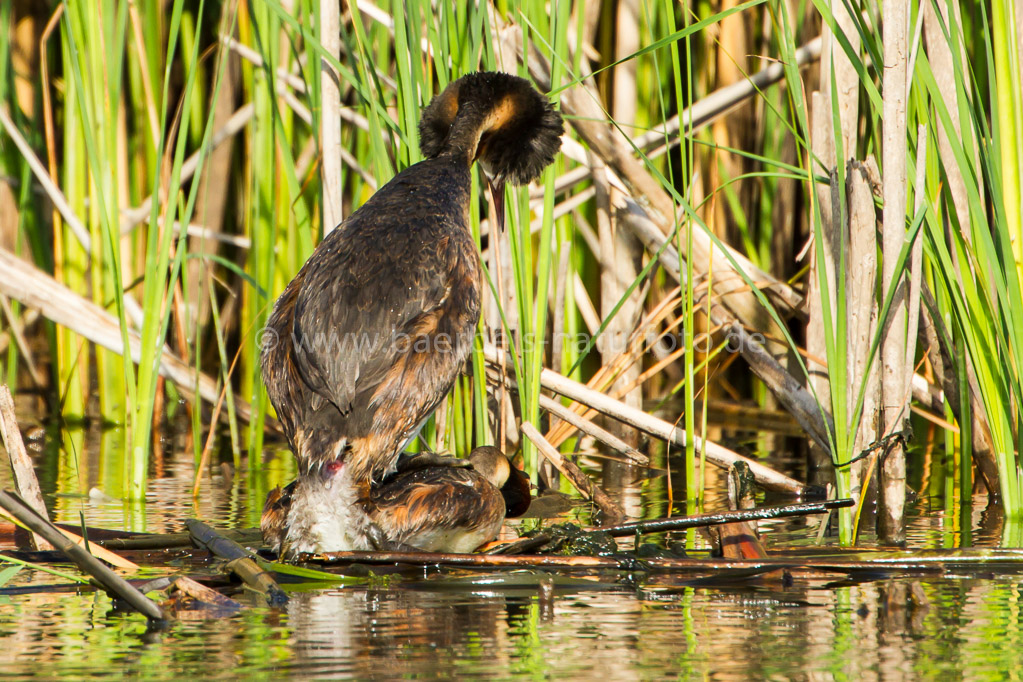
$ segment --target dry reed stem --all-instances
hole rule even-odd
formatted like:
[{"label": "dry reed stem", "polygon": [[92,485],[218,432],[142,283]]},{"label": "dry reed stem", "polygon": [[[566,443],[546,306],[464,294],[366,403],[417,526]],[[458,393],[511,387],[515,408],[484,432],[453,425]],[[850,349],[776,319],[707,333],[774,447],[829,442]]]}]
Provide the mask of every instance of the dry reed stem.
[{"label": "dry reed stem", "polygon": [[[73,331],[92,342],[116,353],[123,353],[119,323],[113,315],[59,283],[50,276],[18,258],[6,250],[0,249],[0,292],[30,307],[38,308],[45,317]],[[196,374],[196,370],[165,348],[160,359],[160,374],[173,381],[186,396],[191,397],[197,382],[200,398],[215,404],[219,397],[216,381],[204,373]],[[129,330],[130,356],[137,363],[141,355],[141,340],[135,330]],[[236,399],[236,411],[243,420],[248,421],[252,418],[252,406],[240,399]],[[278,429],[276,422],[268,418],[267,427]]]},{"label": "dry reed stem", "polygon": [[[4,128],[52,203],[68,225],[87,254],[91,252],[91,239],[87,229],[71,208],[62,192],[51,177],[13,122],[4,108],[0,106],[0,128]],[[144,314],[138,302],[126,293],[124,299],[125,311],[133,324],[140,328]]]},{"label": "dry reed stem", "polygon": [[[17,491],[36,512],[48,520],[48,515],[35,472],[33,463],[25,448],[15,414],[15,407],[7,384],[0,384],[0,435],[7,451]],[[52,550],[53,546],[38,534],[31,533],[31,543],[34,548],[41,551]]]},{"label": "dry reed stem", "polygon": [[[883,208],[882,231],[882,292],[895,291],[886,319],[882,323],[881,372],[883,417],[883,433],[887,435],[902,431],[908,414],[905,403],[905,375],[907,296],[905,280],[896,272],[897,259],[906,237],[906,156],[909,5],[905,0],[883,0],[882,11],[884,18],[882,37],[884,55],[882,127]],[[897,440],[888,450],[881,469],[882,508],[878,521],[879,538],[883,542],[898,544],[905,543],[904,519],[906,467],[904,448]]]},{"label": "dry reed stem", "polygon": [[[320,119],[320,147],[322,154],[321,176],[322,180],[323,230],[324,236],[334,229],[343,220],[342,205],[342,179],[340,98],[339,75],[326,59],[321,58],[320,75],[321,114]],[[340,12],[339,0],[320,0],[320,41],[327,53],[339,60],[341,55],[339,18]]]},{"label": "dry reed stem", "polygon": [[[810,247],[810,270],[808,276],[807,297],[808,321],[806,326],[807,368],[809,374],[807,382],[820,404],[830,407],[833,403],[830,380],[827,365],[827,337],[835,337],[835,322],[832,318],[832,329],[825,328],[824,310],[837,311],[837,277],[842,239],[835,208],[839,200],[835,167],[835,140],[829,116],[830,104],[821,92],[814,92],[809,96],[812,104],[811,143],[812,152],[821,162],[830,179],[829,184],[816,183],[811,187],[809,199],[819,204],[820,228],[811,233],[810,242],[820,239],[820,244]],[[830,449],[813,444],[809,453],[813,468],[828,479],[834,479]],[[823,300],[824,291],[821,282],[822,276],[827,286],[828,300]],[[822,88],[829,87],[830,80],[822,83]]]},{"label": "dry reed stem", "polygon": [[[569,432],[567,436],[561,438],[561,443],[576,430],[593,438],[624,457],[631,463],[640,466],[649,466],[649,458],[635,448],[591,421],[592,417],[599,413],[594,410],[587,410],[584,406],[577,403],[573,405],[583,409],[586,414],[581,414],[540,392],[539,397],[539,403],[541,407],[552,415],[552,421],[557,418],[572,426],[573,430]],[[501,372],[488,370],[488,374],[496,381],[500,382],[514,390],[517,386],[511,377]],[[557,447],[547,434],[544,439]]]},{"label": "dry reed stem", "polygon": [[[879,363],[876,357],[869,367],[867,363],[872,339],[876,337],[879,311],[875,293],[877,285],[877,223],[873,190],[878,180],[876,164],[871,156],[865,163],[849,162],[847,171],[848,225],[842,225],[848,236],[848,259],[846,272],[847,316],[847,350],[849,374],[846,387],[846,401],[851,410],[855,406],[859,393],[863,391],[863,406],[860,420],[853,435],[852,452],[854,456],[866,449],[879,435],[878,409],[880,405]],[[858,500],[860,507],[875,501],[866,494],[869,477],[864,474],[868,463],[862,460],[851,465],[849,477],[850,491]]]},{"label": "dry reed stem", "polygon": [[573,484],[576,489],[586,498],[591,500],[603,513],[607,525],[615,525],[626,518],[623,510],[597,485],[591,482],[587,476],[576,466],[564,458],[558,450],[552,446],[530,422],[523,422],[519,425],[521,431],[537,448],[554,467]]},{"label": "dry reed stem", "polygon": [[[744,103],[748,99],[760,93],[763,89],[784,79],[784,66],[779,62],[773,62],[763,69],[752,74],[747,78],[716,89],[667,121],[662,126],[633,138],[633,142],[652,159],[662,155],[681,142],[681,120],[687,121],[685,134],[691,134],[700,130]],[[818,36],[796,50],[797,66],[802,67],[817,61],[821,55],[822,38]],[[670,138],[666,144],[664,138]]]},{"label": "dry reed stem", "polygon": [[[907,302],[909,318],[906,332],[905,377],[905,393],[911,392],[915,372],[909,369],[914,367],[915,353],[921,303],[923,235],[918,233],[911,248],[909,289]],[[926,164],[927,154],[927,125],[919,124],[917,134],[918,143],[914,187],[914,215],[920,211],[925,201]]]},{"label": "dry reed stem", "polygon": [[[956,80],[962,78],[965,92],[970,92],[970,70],[964,70],[957,75],[950,45],[942,28],[942,23],[949,25],[949,3],[945,0],[938,0],[921,4],[920,11],[923,16],[923,31],[927,57],[938,89],[944,102],[954,134],[962,141],[960,111]],[[953,206],[960,228],[958,232],[968,245],[971,241],[970,220],[968,195],[961,168],[958,163],[944,163],[943,166],[952,198]],[[938,157],[944,159],[951,159],[955,156],[945,125],[936,125]],[[959,45],[959,63],[967,63],[964,48]],[[958,249],[951,249],[951,256],[958,271]],[[979,176],[976,181],[983,197],[983,179]],[[952,3],[952,11],[958,14],[958,3]],[[981,418],[986,420],[985,413],[975,413],[975,418]],[[966,150],[976,160],[976,150]],[[935,5],[942,15],[940,21],[935,9]],[[946,229],[951,228],[946,217]]]},{"label": "dry reed stem", "polygon": [[[687,442],[687,433],[672,424],[634,408],[548,369],[542,369],[540,378],[541,386],[592,408],[606,415],[637,428],[655,437],[668,441],[671,445],[684,448]],[[716,466],[726,469],[734,462],[741,460],[748,464],[758,483],[765,488],[795,495],[803,495],[809,492],[807,486],[791,478],[777,472],[754,460],[748,459],[713,442],[694,436],[695,446],[704,450],[706,459]],[[485,344],[483,351],[486,361],[495,367],[500,365],[500,354],[497,348],[491,344]]]},{"label": "dry reed stem", "polygon": [[29,372],[30,378],[35,387],[40,387],[44,385],[44,377],[40,374],[33,357],[31,350],[24,336],[21,321],[14,313],[8,298],[0,293],[0,308],[7,320],[9,329],[24,362]]},{"label": "dry reed stem", "polygon": [[[553,339],[550,366],[558,371],[562,371],[564,360],[564,343],[556,341],[564,338],[565,330],[565,317],[566,294],[568,286],[569,259],[571,255],[570,248],[563,248],[559,256],[556,283],[554,293],[553,312],[554,316],[553,325]],[[552,416],[549,428],[554,428],[557,424],[557,416]]]},{"label": "dry reed stem", "polygon": [[[602,364],[586,383],[587,387],[593,390],[604,392],[610,387],[623,370],[633,365],[645,352],[642,345],[646,331],[651,330],[668,316],[681,299],[676,297],[679,292],[677,288],[667,294],[644,319],[633,333],[626,348],[606,362]],[[575,430],[563,425],[552,427],[547,437],[557,447]],[[585,414],[588,418],[594,416],[581,407],[574,410],[580,414]]]},{"label": "dry reed stem", "polygon": [[[39,312],[34,309],[28,309],[19,321],[20,328],[24,329],[35,323],[39,318]],[[6,330],[0,333],[0,353],[4,353],[7,349],[11,340],[11,334],[10,330]]]},{"label": "dry reed stem", "polygon": [[[211,153],[215,150],[225,141],[242,130],[255,117],[255,106],[250,103],[239,108],[225,123],[223,127],[213,133],[211,138],[210,145],[206,151]],[[122,235],[130,231],[150,218],[152,205],[152,196],[147,196],[137,207],[125,209],[121,212],[120,228]],[[199,167],[199,163],[203,150],[198,150],[187,158],[182,164],[180,172],[180,182],[184,183],[193,177]],[[158,219],[162,225],[163,218],[159,215]]]},{"label": "dry reed stem", "polygon": [[71,229],[87,254],[91,252],[91,238],[87,229],[74,213],[60,189],[35,154],[31,147],[17,128],[4,107],[0,106],[0,128],[5,130],[47,195],[57,210]]}]

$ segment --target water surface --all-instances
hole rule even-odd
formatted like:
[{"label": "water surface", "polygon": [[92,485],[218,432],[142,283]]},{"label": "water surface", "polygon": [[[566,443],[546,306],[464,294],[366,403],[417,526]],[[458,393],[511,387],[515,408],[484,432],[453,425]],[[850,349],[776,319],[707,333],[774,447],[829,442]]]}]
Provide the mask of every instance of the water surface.
[{"label": "water surface", "polygon": [[[109,597],[95,591],[0,595],[0,675],[6,679],[95,677],[305,679],[430,679],[454,676],[495,679],[546,678],[604,680],[631,679],[1012,679],[1019,677],[1023,646],[1022,575],[994,570],[987,574],[899,576],[855,584],[833,575],[795,575],[791,585],[772,580],[740,585],[695,585],[689,576],[614,572],[574,577],[537,571],[502,572],[420,569],[359,584],[293,591],[286,609],[270,609],[252,592],[234,595],[248,607],[227,618],[206,617],[200,612],[183,612],[162,632],[148,631],[143,617],[114,611]],[[58,519],[78,523],[81,512],[90,525],[157,532],[181,529],[181,520],[192,515],[223,526],[255,526],[266,489],[293,475],[288,453],[271,456],[250,476],[235,476],[226,468],[204,484],[197,501],[192,501],[192,450],[170,442],[144,505],[118,501],[118,479],[104,455],[106,444],[86,438],[74,464],[61,450],[36,453],[52,511]],[[960,529],[956,509],[947,515],[943,498],[922,496],[913,502],[910,547],[996,546],[1006,542],[979,506]],[[816,522],[796,519],[762,525],[769,548],[778,551],[814,548]],[[665,477],[630,482],[620,493],[631,514],[651,516],[664,512]],[[62,579],[26,568],[7,587],[63,583]],[[918,468],[911,485],[927,492],[938,469]],[[146,571],[156,575],[197,569],[187,564]],[[84,496],[95,486],[114,499]],[[10,485],[5,470],[0,485]]]}]

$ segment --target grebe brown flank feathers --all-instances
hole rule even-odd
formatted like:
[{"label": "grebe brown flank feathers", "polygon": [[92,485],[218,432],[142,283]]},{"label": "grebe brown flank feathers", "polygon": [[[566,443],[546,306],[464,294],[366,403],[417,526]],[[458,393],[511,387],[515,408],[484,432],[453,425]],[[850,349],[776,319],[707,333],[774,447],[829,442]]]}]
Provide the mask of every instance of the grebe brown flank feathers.
[{"label": "grebe brown flank feathers", "polygon": [[[365,505],[367,516],[388,542],[428,551],[468,552],[495,538],[505,518],[523,514],[529,503],[528,477],[513,467],[501,450],[491,446],[475,448],[467,461],[430,453],[401,457],[396,472],[371,487]],[[290,515],[295,500],[305,494],[305,485],[316,487],[319,481],[306,476],[293,482],[283,489],[275,488],[268,497],[261,520],[264,541],[285,558],[292,559],[301,553],[323,551],[321,545],[341,544],[350,533],[348,528],[338,522],[338,515],[320,514],[313,524]],[[300,538],[294,531],[293,523],[306,523]],[[371,542],[354,543],[351,549],[370,549]]]},{"label": "grebe brown flank feathers", "polygon": [[416,456],[405,468],[372,488],[369,509],[370,517],[391,541],[409,545],[423,551],[458,552],[467,553],[496,537],[505,519],[507,502],[503,490],[512,475],[513,468],[504,453],[491,445],[475,448],[469,457],[470,468],[448,465],[438,465],[428,462],[423,466],[415,466]]},{"label": "grebe brown flank feathers", "polygon": [[[481,271],[468,223],[472,163],[479,158],[493,184],[529,182],[551,162],[560,145],[561,119],[544,96],[523,79],[501,73],[477,73],[455,81],[424,110],[420,131],[427,159],[399,173],[331,233],[327,235],[278,300],[267,324],[276,342],[263,347],[262,370],[268,394],[298,461],[300,477],[316,477],[304,488],[310,499],[293,499],[291,514],[316,515],[314,507],[333,494],[364,501],[373,480],[380,480],[393,469],[401,447],[445,396],[466,361],[480,312]],[[369,521],[362,509],[353,509],[341,520],[354,536],[362,537]],[[319,547],[323,552],[348,547]]]}]

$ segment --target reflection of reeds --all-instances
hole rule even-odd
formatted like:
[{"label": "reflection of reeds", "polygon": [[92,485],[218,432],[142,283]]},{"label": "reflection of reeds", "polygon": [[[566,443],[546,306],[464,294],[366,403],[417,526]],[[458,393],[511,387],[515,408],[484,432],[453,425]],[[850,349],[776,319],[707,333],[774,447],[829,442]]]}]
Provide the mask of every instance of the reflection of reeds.
[{"label": "reflection of reeds", "polygon": [[[139,498],[145,490],[150,445],[177,396],[202,395],[228,423],[232,454],[261,453],[268,404],[259,377],[259,334],[274,300],[326,231],[399,170],[420,159],[415,129],[421,107],[454,77],[476,68],[523,72],[551,91],[570,124],[562,156],[532,189],[508,189],[507,230],[478,227],[489,294],[472,367],[423,433],[430,446],[465,454],[477,443],[521,444],[532,476],[541,470],[533,445],[518,434],[515,419],[542,425],[541,371],[551,368],[634,407],[682,394],[684,431],[711,436],[696,401],[729,397],[781,403],[814,438],[816,464],[846,463],[875,441],[900,430],[910,381],[900,378],[882,396],[870,369],[927,355],[930,378],[948,397],[946,418],[959,423],[958,494],[968,500],[973,462],[1012,511],[1022,504],[1015,451],[1023,402],[1020,201],[1023,171],[1018,10],[1007,0],[987,4],[915,2],[908,37],[907,129],[883,145],[881,55],[896,53],[865,6],[816,3],[799,17],[785,4],[750,2],[681,8],[671,3],[522,3],[515,8],[459,3],[358,3],[339,16],[337,40],[321,40],[327,2],[259,0],[195,6],[181,1],[55,5],[44,11],[25,1],[0,6],[0,105],[6,109],[0,153],[0,244],[52,275],[73,296],[58,299],[73,308],[46,316],[74,324],[74,295],[108,311],[117,327],[104,329],[103,348],[137,348],[137,365],[95,346],[97,333],[64,324],[26,327],[48,343],[52,402],[69,422],[91,414],[128,426],[121,496]],[[895,230],[880,264],[868,168],[882,147],[906,161],[906,179],[881,174],[882,181],[908,188],[907,210],[888,201],[884,222]],[[878,280],[897,282],[910,271],[922,284],[921,330],[934,344],[884,351],[882,321],[889,307],[913,319],[915,287],[896,298]],[[898,503],[898,458],[837,469],[840,493],[854,492],[881,471],[889,505]],[[210,413],[190,404],[195,462],[211,460],[216,439],[205,435]],[[504,367],[514,380],[488,387],[482,349],[487,342],[510,352]],[[687,499],[701,495],[701,452],[688,437],[686,456]],[[759,381],[731,370],[723,335],[731,334]],[[554,418],[544,438],[568,452],[573,428]],[[811,272],[799,271],[795,257],[811,233]],[[804,360],[801,322],[805,292],[811,297]],[[17,343],[7,343],[6,375],[19,367]],[[685,342],[668,350],[650,341],[667,333]],[[894,405],[902,415],[878,422],[873,410]],[[18,301],[0,323],[18,331]],[[605,336],[588,344],[570,343],[584,331]],[[176,367],[165,385],[157,377],[161,362]],[[474,227],[480,224],[482,197],[471,208]],[[805,366],[821,379],[805,390]],[[921,252],[905,248],[907,225]],[[842,520],[850,540],[853,515]],[[576,414],[587,409],[562,398]]]}]

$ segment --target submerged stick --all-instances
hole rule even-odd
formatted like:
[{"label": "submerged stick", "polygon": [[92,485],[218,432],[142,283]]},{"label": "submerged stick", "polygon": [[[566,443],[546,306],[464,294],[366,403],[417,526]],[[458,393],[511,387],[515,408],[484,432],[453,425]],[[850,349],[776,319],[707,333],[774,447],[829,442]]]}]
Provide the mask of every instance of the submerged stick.
[{"label": "submerged stick", "polygon": [[196,543],[204,547],[218,557],[228,560],[227,569],[234,573],[248,586],[264,595],[270,606],[282,606],[288,602],[287,596],[268,572],[259,567],[248,550],[208,525],[195,519],[186,519],[185,524]]},{"label": "submerged stick", "polygon": [[533,442],[541,453],[565,476],[569,479],[577,490],[596,504],[611,522],[615,522],[626,517],[624,511],[597,485],[591,482],[587,476],[576,466],[564,458],[558,450],[554,448],[530,422],[522,422],[520,428],[523,434]]},{"label": "submerged stick", "polygon": [[[859,573],[939,573],[947,567],[975,566],[991,560],[984,557],[950,557],[946,556],[917,558],[900,556],[871,559],[856,558],[852,559],[825,557],[774,557],[751,560],[732,560],[689,558],[648,558],[544,555],[493,555],[413,552],[407,553],[395,552],[353,551],[326,553],[312,558],[327,564],[400,564],[424,566],[462,566],[488,568],[553,568],[569,570],[621,570],[635,572],[711,573],[724,579],[737,574],[750,576],[781,570],[852,574]],[[993,559],[1000,565],[1023,566],[1023,557]]]},{"label": "submerged stick", "polygon": [[729,561],[698,559],[636,559],[629,557],[568,556],[552,555],[520,555],[516,556],[417,552],[333,552],[314,557],[327,564],[395,564],[480,567],[493,568],[522,568],[526,567],[558,569],[597,570],[603,569],[633,571],[697,571],[719,573],[728,573],[754,571],[764,572],[800,566],[803,562],[790,560]]},{"label": "submerged stick", "polygon": [[[110,549],[123,550],[151,550],[170,549],[193,546],[192,533],[186,532],[182,533],[152,534],[139,534],[131,537],[100,539],[93,542]],[[257,528],[253,529],[224,530],[219,532],[223,536],[239,542],[245,542],[261,540],[261,531]]]},{"label": "submerged stick", "polygon": [[328,564],[341,563],[359,563],[382,564],[402,563],[420,565],[439,565],[493,567],[526,567],[600,569],[604,568],[619,569],[632,569],[637,562],[630,559],[623,559],[589,556],[521,555],[517,556],[419,552],[397,552],[353,551],[324,553],[315,557]]},{"label": "submerged stick", "polygon": [[120,598],[151,620],[164,620],[165,616],[160,606],[148,598],[124,579],[118,575],[82,547],[65,537],[59,529],[36,512],[17,495],[4,491],[0,491],[0,505],[22,523],[40,535],[62,552],[110,594]]},{"label": "submerged stick", "polygon": [[212,607],[231,611],[235,611],[244,608],[242,604],[186,576],[180,576],[173,581],[174,587],[182,593],[189,597]]},{"label": "submerged stick", "polygon": [[[6,384],[0,384],[0,435],[7,451],[13,472],[15,485],[18,492],[39,515],[48,521],[47,513],[32,461],[26,451],[15,416],[13,399]],[[42,551],[53,550],[53,546],[37,533],[31,533],[31,542],[34,549]]]}]

